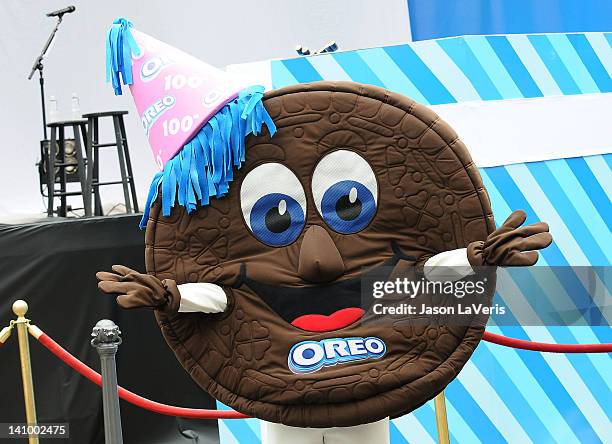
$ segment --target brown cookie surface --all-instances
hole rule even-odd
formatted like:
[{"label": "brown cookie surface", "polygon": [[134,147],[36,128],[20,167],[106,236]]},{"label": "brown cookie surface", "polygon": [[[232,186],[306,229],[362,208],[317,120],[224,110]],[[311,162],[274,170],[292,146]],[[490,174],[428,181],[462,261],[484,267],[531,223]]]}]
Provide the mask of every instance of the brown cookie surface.
[{"label": "brown cookie surface", "polygon": [[[397,316],[383,323],[367,322],[365,317],[328,331],[308,330],[308,314],[330,315],[345,308],[349,321],[359,303],[359,279],[364,271],[387,264],[399,268],[420,264],[439,252],[466,247],[471,241],[482,240],[495,228],[490,204],[478,172],[466,148],[451,128],[430,110],[405,97],[371,86],[345,82],[320,82],[293,86],[266,93],[263,103],[279,129],[275,135],[248,136],[245,165],[235,173],[228,195],[189,215],[182,207],[175,207],[169,217],[163,217],[159,200],[152,207],[146,233],[146,270],[161,279],[170,278],[180,283],[209,282],[223,286],[231,302],[225,313],[212,315],[200,313],[156,314],[164,335],[178,359],[198,384],[216,398],[239,411],[270,421],[305,427],[352,426],[408,412],[435,396],[456,376],[480,341],[487,317],[475,318],[472,326],[444,325],[435,317]],[[387,347],[382,356],[327,365],[310,372],[295,371],[288,359],[293,347],[304,341],[377,337]]]}]

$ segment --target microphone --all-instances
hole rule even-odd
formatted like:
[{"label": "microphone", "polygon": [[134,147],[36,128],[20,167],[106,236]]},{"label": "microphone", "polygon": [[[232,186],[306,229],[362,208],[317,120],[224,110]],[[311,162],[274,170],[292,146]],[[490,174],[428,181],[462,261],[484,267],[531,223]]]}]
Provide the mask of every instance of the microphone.
[{"label": "microphone", "polygon": [[75,11],[75,6],[70,6],[63,8],[46,14],[46,16],[51,17],[61,16],[67,13],[71,13]]}]

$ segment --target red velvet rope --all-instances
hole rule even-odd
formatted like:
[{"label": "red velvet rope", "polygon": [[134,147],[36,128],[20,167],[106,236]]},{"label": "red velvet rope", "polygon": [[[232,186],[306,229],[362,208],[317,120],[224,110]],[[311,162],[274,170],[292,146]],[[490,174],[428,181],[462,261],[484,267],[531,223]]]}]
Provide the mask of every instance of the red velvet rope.
[{"label": "red velvet rope", "polygon": [[[119,386],[118,393],[120,398],[132,404],[147,410],[166,415],[179,417],[205,419],[240,419],[249,417],[241,413],[231,410],[226,411],[178,407],[164,404],[147,399]],[[99,386],[102,384],[101,375],[72,355],[47,335],[44,332],[37,340],[56,356],[73,369],[85,377]]]},{"label": "red velvet rope", "polygon": [[559,344],[535,342],[508,337],[484,331],[483,340],[500,345],[517,349],[530,350],[534,351],[558,353],[608,353],[612,352],[612,343],[592,344]]},{"label": "red velvet rope", "polygon": [[[120,398],[132,404],[147,410],[170,416],[204,419],[237,419],[248,418],[248,416],[232,410],[227,411],[189,408],[171,406],[153,401],[131,392],[119,386],[118,393]],[[511,338],[491,333],[485,332],[483,336],[483,340],[505,346],[514,348],[544,352],[565,353],[601,353],[612,352],[612,344],[555,344],[535,342]],[[73,369],[91,381],[101,387],[101,375],[72,355],[47,335],[43,333],[36,339],[56,356]]]}]

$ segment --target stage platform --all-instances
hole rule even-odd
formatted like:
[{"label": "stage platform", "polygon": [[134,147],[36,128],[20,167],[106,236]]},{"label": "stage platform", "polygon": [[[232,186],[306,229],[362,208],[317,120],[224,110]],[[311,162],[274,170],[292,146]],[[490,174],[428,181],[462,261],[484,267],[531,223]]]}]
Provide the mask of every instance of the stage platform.
[{"label": "stage platform", "polygon": [[[119,385],[155,401],[186,407],[215,408],[215,402],[190,379],[169,350],[157,326],[152,312],[144,310],[129,311],[118,308],[113,298],[98,292],[95,272],[110,269],[111,265],[119,263],[144,272],[144,232],[138,229],[139,214],[83,219],[50,219],[33,223],[0,226],[0,326],[6,326],[13,317],[11,306],[15,299],[24,299],[31,305],[27,317],[73,354],[99,372],[99,359],[95,350],[89,343],[92,328],[99,319],[106,318],[114,320],[121,327],[123,342],[117,355],[117,368]],[[38,422],[65,422],[70,424],[70,443],[104,443],[101,389],[69,368],[34,341],[30,341]],[[158,415],[122,402],[121,407],[124,442],[138,444],[201,442],[218,442],[217,422],[209,420],[189,420]],[[0,416],[4,422],[25,422],[25,417],[16,332],[0,350]]]}]

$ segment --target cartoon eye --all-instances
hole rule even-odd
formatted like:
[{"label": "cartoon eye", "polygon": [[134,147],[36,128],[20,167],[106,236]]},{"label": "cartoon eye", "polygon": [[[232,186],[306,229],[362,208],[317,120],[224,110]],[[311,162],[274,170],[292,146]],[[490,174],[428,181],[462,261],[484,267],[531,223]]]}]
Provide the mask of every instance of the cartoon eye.
[{"label": "cartoon eye", "polygon": [[377,201],[377,181],[373,170],[366,160],[355,152],[346,150],[339,150],[331,153],[320,160],[313,173],[312,182],[313,197],[317,208],[325,222],[334,230],[343,234],[351,234],[363,230],[369,223],[376,213]]},{"label": "cartoon eye", "polygon": [[266,244],[274,247],[287,245],[295,241],[303,229],[305,223],[306,205],[305,193],[301,184],[293,172],[283,165],[278,163],[267,163],[259,166],[250,171],[243,180],[240,192],[241,206],[245,222],[256,238]]}]

